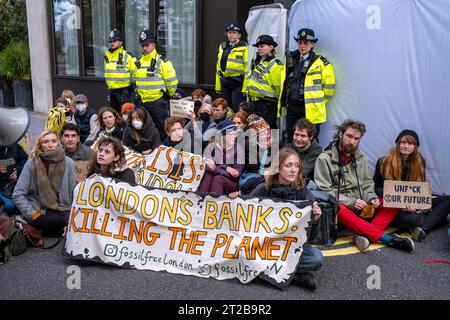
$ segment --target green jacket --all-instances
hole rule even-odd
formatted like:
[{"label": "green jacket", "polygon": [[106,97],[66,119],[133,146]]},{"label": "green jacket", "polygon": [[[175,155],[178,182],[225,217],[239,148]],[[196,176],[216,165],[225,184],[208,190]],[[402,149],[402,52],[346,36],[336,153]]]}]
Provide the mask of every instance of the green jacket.
[{"label": "green jacket", "polygon": [[[354,209],[354,204],[357,199],[361,199],[367,202],[378,198],[374,190],[373,176],[370,172],[367,159],[358,149],[355,154],[355,162],[341,167],[343,175],[340,188],[339,197],[337,193],[339,182],[339,154],[336,146],[334,143],[332,148],[323,152],[317,159],[315,169],[315,182],[319,189],[328,192],[339,200],[339,204],[343,204],[351,209]],[[360,191],[358,191],[358,178],[359,180]],[[354,164],[356,162],[356,169]]]}]

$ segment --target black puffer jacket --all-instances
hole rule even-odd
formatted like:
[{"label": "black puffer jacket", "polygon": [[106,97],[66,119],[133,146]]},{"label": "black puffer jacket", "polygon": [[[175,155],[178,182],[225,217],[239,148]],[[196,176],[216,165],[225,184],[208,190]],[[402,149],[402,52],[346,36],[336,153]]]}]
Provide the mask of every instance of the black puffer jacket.
[{"label": "black puffer jacket", "polygon": [[[129,147],[137,152],[142,153],[148,150],[154,150],[158,148],[161,144],[160,134],[155,125],[149,113],[145,109],[146,118],[143,127],[139,132],[132,126],[131,121],[128,121],[127,126],[124,132],[123,137],[123,144],[128,147]],[[138,144],[137,137],[137,133],[139,136],[139,142]]]},{"label": "black puffer jacket", "polygon": [[0,173],[0,192],[4,192],[4,187],[12,181],[10,177],[14,170],[17,169],[17,180],[21,173],[24,166],[28,159],[28,155],[18,143],[17,143],[7,147],[0,147],[0,163],[8,164],[6,173]]}]

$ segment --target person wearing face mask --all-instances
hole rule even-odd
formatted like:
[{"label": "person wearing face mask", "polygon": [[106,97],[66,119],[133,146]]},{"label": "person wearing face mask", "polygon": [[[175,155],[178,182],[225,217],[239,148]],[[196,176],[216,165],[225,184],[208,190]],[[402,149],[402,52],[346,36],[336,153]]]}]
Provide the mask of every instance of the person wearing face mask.
[{"label": "person wearing face mask", "polygon": [[128,147],[139,153],[146,155],[150,154],[150,153],[161,145],[160,135],[149,113],[144,108],[139,107],[130,112],[130,118],[123,135],[123,144]]},{"label": "person wearing face mask", "polygon": [[29,224],[37,229],[42,231],[44,235],[61,236],[64,228],[68,220],[73,198],[73,191],[76,185],[74,164],[73,160],[65,156],[60,140],[59,135],[55,132],[50,130],[46,130],[38,136],[37,142],[30,155],[30,159],[25,165],[19,178],[13,195],[13,199],[22,216]]},{"label": "person wearing face mask", "polygon": [[[394,148],[389,151],[386,156],[380,158],[377,162],[374,178],[376,191],[379,196],[383,198],[384,180],[399,181],[426,182],[426,177],[425,172],[426,166],[425,159],[419,151],[420,143],[419,137],[415,131],[411,130],[403,130],[396,139]],[[401,210],[392,222],[393,227],[405,228],[409,228],[414,240],[421,242],[435,229],[448,223],[447,216],[450,212],[450,196],[437,196],[432,199],[432,209],[428,212],[421,212],[408,206]]]},{"label": "person wearing face mask", "polygon": [[215,125],[212,120],[212,109],[211,105],[207,104],[203,104],[199,110],[197,114],[191,112],[191,120],[186,125],[184,129],[190,134],[191,140],[193,144],[191,153],[197,154],[201,154],[204,149],[208,144],[208,142],[205,138],[205,132],[215,127]]},{"label": "person wearing face mask", "polygon": [[130,118],[131,120],[131,112],[135,109],[135,105],[132,103],[126,103],[122,105],[121,112],[122,118],[124,123],[127,124],[129,120]]},{"label": "person wearing face mask", "polygon": [[283,87],[286,75],[285,67],[282,62],[275,57],[275,49],[278,45],[270,35],[261,35],[253,46],[258,48],[257,58],[252,63],[251,71],[247,73],[244,83],[243,92],[249,96],[252,108],[256,114],[264,118],[273,130],[278,128],[277,119],[281,116],[282,98]]},{"label": "person wearing face mask", "polygon": [[114,28],[109,35],[109,49],[105,53],[104,59],[105,81],[109,91],[109,96],[110,106],[119,113],[122,105],[127,102],[130,102],[132,97],[133,92],[132,83],[134,74],[136,70],[136,64],[135,66],[136,59],[133,55],[125,50],[123,46],[123,38],[121,32]]},{"label": "person wearing face mask", "polygon": [[222,43],[219,48],[219,52],[217,61],[216,84],[215,89],[217,93],[222,95],[228,102],[234,112],[238,112],[239,104],[243,101],[242,92],[243,83],[248,67],[248,45],[242,38],[243,29],[235,23],[232,23],[227,26],[225,30],[227,37],[227,41]]},{"label": "person wearing face mask", "polygon": [[89,107],[88,98],[83,94],[78,94],[75,98],[76,111],[74,115],[75,120],[76,124],[80,130],[80,140],[83,144],[87,141],[94,141],[95,138],[100,130],[99,121],[98,115],[96,113],[93,109]]}]

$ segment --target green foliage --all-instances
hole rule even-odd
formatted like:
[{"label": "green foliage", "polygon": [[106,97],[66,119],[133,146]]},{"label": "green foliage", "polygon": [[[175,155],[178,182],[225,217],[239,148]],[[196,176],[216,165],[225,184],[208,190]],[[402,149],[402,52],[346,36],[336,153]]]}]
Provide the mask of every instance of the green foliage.
[{"label": "green foliage", "polygon": [[9,44],[13,42],[24,41],[28,41],[27,21],[27,17],[25,0],[0,0],[0,51],[6,48]]},{"label": "green foliage", "polygon": [[24,41],[14,42],[9,45],[0,53],[0,74],[6,75],[9,79],[14,80],[30,80],[31,78],[30,55],[28,43]]}]

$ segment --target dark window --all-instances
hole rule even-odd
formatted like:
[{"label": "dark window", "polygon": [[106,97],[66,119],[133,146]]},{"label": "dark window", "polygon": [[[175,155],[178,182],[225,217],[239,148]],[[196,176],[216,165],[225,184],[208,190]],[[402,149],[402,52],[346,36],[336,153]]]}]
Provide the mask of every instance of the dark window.
[{"label": "dark window", "polygon": [[56,73],[59,75],[79,75],[79,62],[78,39],[78,35],[77,28],[80,24],[80,14],[79,9],[76,4],[76,0],[53,0],[54,21],[55,39]]},{"label": "dark window", "polygon": [[90,76],[103,77],[104,74],[103,59],[105,52],[108,48],[108,39],[111,28],[110,17],[110,0],[82,0],[83,10],[83,25],[84,57],[85,75]]}]

